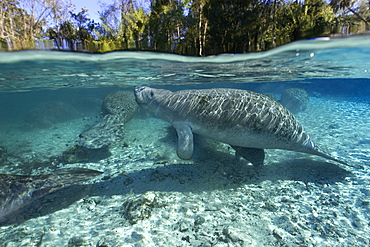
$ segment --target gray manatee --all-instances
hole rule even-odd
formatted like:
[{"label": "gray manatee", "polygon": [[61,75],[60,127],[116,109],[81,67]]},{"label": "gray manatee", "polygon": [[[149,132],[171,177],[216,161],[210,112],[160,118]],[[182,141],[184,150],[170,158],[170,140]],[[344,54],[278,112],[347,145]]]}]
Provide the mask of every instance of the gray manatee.
[{"label": "gray manatee", "polygon": [[0,224],[4,222],[10,216],[19,209],[46,195],[76,183],[83,182],[101,174],[103,172],[81,168],[72,168],[70,169],[63,169],[52,174],[31,176],[21,175],[16,175],[0,174]]},{"label": "gray manatee", "polygon": [[78,141],[78,145],[89,149],[98,149],[110,146],[112,144],[123,139],[125,134],[124,128],[124,124],[130,120],[131,120],[138,108],[138,105],[136,104],[134,94],[130,91],[118,91],[109,94],[104,98],[102,106],[102,112],[104,116],[101,122],[93,126],[85,132],[81,133],[80,138]]},{"label": "gray manatee", "polygon": [[236,150],[236,154],[242,156],[256,166],[263,165],[265,155],[263,149],[281,149],[317,155],[342,164],[347,165],[347,163],[325,154],[310,138],[290,111],[278,102],[264,95],[250,91],[224,88],[196,90],[186,90],[174,92],[168,90],[158,89],[143,86],[135,87],[136,102],[141,106],[151,111],[160,118],[170,123],[176,130],[178,138],[177,153],[181,159],[191,159],[193,154],[193,133],[218,141],[230,144]]}]

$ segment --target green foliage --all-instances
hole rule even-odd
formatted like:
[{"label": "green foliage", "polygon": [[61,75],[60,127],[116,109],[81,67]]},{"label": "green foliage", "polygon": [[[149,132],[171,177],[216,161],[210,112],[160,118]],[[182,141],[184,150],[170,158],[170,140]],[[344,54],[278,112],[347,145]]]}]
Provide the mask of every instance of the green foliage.
[{"label": "green foliage", "polygon": [[145,35],[146,29],[150,15],[147,15],[144,11],[142,7],[138,9],[135,9],[127,13],[123,13],[122,16],[122,23],[121,25],[122,33],[124,33],[124,40],[126,44],[129,49],[135,48],[139,49],[142,48],[143,44],[143,40],[145,40]]},{"label": "green foliage", "polygon": [[147,28],[150,37],[151,47],[156,50],[163,51],[173,51],[175,50],[174,46],[178,44],[182,40],[185,26],[185,18],[183,9],[185,6],[183,1],[177,0],[167,0],[157,1],[153,0],[151,4],[151,12]]},{"label": "green foliage", "polygon": [[259,51],[269,49],[295,40],[315,37],[343,31],[356,32],[366,31],[370,17],[369,5],[364,2],[358,5],[358,0],[331,0],[329,4],[324,0],[287,1],[281,0],[146,0],[149,9],[145,9],[134,0],[115,0],[112,4],[106,5],[100,13],[100,23],[95,23],[87,17],[88,9],[82,9],[79,13],[70,12],[70,5],[65,4],[63,0],[23,0],[19,2],[12,0],[3,0],[0,5],[0,49],[10,43],[13,48],[34,48],[33,40],[38,37],[47,37],[53,40],[58,48],[95,52],[103,52],[126,49],[141,50],[150,50],[190,55],[203,56],[222,53],[237,53]]},{"label": "green foliage", "polygon": [[[23,49],[29,49],[34,47],[30,41],[36,36],[37,36],[41,29],[41,22],[31,27],[30,25],[25,25],[25,23],[30,23],[32,18],[26,11],[18,6],[18,1],[4,0],[0,4],[0,40],[2,40],[4,45],[6,40],[12,44],[22,48]],[[30,30],[34,30],[31,32]]]},{"label": "green foliage", "polygon": [[[364,25],[363,31],[370,29],[369,20],[370,22],[370,1],[360,1],[360,2],[352,0],[331,0],[330,5],[335,13],[340,13],[337,19],[338,24],[345,26],[348,30],[349,28],[359,26],[358,19],[362,21]],[[347,14],[351,13],[352,15]]]}]

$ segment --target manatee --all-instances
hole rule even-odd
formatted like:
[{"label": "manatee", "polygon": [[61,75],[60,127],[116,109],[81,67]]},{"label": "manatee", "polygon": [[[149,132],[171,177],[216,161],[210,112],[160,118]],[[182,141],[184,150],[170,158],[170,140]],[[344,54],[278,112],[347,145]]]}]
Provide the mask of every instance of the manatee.
[{"label": "manatee", "polygon": [[279,102],[283,105],[290,111],[294,114],[296,114],[303,111],[307,108],[309,100],[309,96],[307,92],[303,89],[299,88],[288,88],[282,92],[281,98]]},{"label": "manatee", "polygon": [[81,168],[72,168],[70,169],[64,169],[57,171],[52,174],[31,176],[23,175],[18,175],[0,174],[0,224],[7,220],[13,213],[39,199],[46,195],[58,190],[77,183],[89,180],[90,179],[101,174],[101,172],[93,170]]},{"label": "manatee", "polygon": [[124,124],[130,120],[136,112],[138,108],[134,95],[131,91],[118,91],[108,94],[104,99],[102,105],[102,109],[103,117],[102,121],[88,129],[88,130],[81,133],[80,138],[77,142],[79,146],[90,149],[98,149],[107,147],[116,142],[124,138]]},{"label": "manatee", "polygon": [[135,97],[132,91],[117,91],[107,95],[104,99],[102,105],[102,109],[103,115],[108,115],[108,114],[121,116],[123,122],[128,122],[133,116],[137,110],[138,106],[135,102]]},{"label": "manatee", "polygon": [[264,95],[250,91],[224,88],[193,90],[186,90],[174,92],[162,89],[156,89],[144,86],[139,86],[134,88],[137,104],[151,111],[160,118],[170,123],[176,130],[178,138],[177,149],[177,156],[182,159],[191,159],[193,154],[193,133],[218,141],[229,144],[236,150],[236,154],[243,157],[255,166],[263,165],[265,156],[264,149],[282,149],[316,155],[346,165],[348,164],[323,152],[312,140],[290,111],[278,102]]}]

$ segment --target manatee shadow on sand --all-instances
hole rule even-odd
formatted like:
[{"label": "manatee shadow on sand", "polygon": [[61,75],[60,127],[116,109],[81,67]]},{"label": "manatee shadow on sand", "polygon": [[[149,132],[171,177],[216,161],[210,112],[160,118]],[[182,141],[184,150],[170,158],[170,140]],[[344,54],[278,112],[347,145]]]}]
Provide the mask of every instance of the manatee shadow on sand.
[{"label": "manatee shadow on sand", "polygon": [[119,176],[90,185],[72,185],[49,194],[16,211],[9,215],[5,221],[0,224],[2,226],[13,224],[20,224],[27,220],[50,214],[68,207],[74,203],[87,195],[107,197],[114,195],[123,195],[130,192],[139,193],[144,193],[148,191],[173,192],[199,192],[237,188],[249,184],[258,184],[264,181],[290,180],[308,183],[330,184],[343,181],[346,177],[353,176],[352,173],[335,164],[324,162],[320,162],[309,159],[294,159],[279,163],[275,163],[256,168],[250,165],[244,163],[240,164],[219,162],[215,161],[197,161],[192,164],[169,164],[153,168],[140,170]]},{"label": "manatee shadow on sand", "polygon": [[170,164],[154,168],[140,170],[120,176],[118,176],[103,182],[95,184],[91,190],[92,194],[100,196],[122,195],[131,191],[135,193],[144,193],[148,191],[176,192],[199,192],[237,188],[247,184],[258,184],[264,181],[290,180],[295,181],[301,181],[305,183],[332,184],[336,182],[344,181],[345,177],[353,176],[352,173],[335,164],[326,162],[321,162],[309,159],[295,159],[279,163],[275,163],[256,168],[250,165],[242,164],[221,164],[220,162],[204,163],[196,162],[193,164]]}]

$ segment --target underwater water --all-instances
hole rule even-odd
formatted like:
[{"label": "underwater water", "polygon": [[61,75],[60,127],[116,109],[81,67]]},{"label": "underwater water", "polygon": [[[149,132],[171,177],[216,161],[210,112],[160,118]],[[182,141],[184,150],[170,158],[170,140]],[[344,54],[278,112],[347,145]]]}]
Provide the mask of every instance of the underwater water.
[{"label": "underwater water", "polygon": [[[359,36],[339,39],[320,39],[295,42],[266,52],[247,54],[229,54],[200,58],[148,52],[115,52],[103,54],[89,54],[49,51],[25,51],[0,53],[0,174],[32,175],[28,193],[32,197],[41,192],[42,197],[24,202],[24,206],[7,215],[9,221],[0,224],[0,246],[336,246],[370,246],[370,36]],[[349,164],[345,165],[318,156],[282,150],[266,150],[265,166],[255,168],[245,159],[236,159],[234,150],[227,144],[195,135],[194,154],[192,160],[182,160],[176,155],[177,135],[171,125],[137,106],[133,97],[133,87],[143,85],[175,91],[189,89],[230,88],[249,90],[267,95],[279,101],[291,111],[317,145],[328,154]],[[58,190],[35,192],[42,185],[50,186],[57,178],[52,176],[36,180],[41,174],[60,174],[60,169],[85,168],[104,172],[94,177],[86,176],[86,182],[69,185],[64,177]],[[19,186],[23,181],[14,180],[11,185],[0,181],[0,211],[9,200],[20,197]],[[5,194],[5,187],[11,191]]]}]

